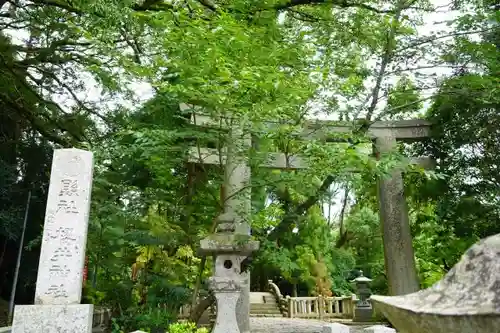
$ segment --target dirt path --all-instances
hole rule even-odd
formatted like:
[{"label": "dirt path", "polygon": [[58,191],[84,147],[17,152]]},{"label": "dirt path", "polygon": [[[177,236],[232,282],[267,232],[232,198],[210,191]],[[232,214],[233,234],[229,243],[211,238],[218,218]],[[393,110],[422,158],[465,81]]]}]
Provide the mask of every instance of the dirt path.
[{"label": "dirt path", "polygon": [[[323,325],[328,324],[327,322],[317,320],[305,319],[276,318],[257,317],[250,317],[251,333],[321,333]],[[351,333],[362,333],[364,328],[360,326],[351,326]]]}]

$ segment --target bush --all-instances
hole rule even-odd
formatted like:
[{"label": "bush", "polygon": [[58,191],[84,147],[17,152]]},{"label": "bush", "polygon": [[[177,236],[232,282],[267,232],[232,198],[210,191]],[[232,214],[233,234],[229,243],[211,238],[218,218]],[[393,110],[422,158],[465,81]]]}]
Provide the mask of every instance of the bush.
[{"label": "bush", "polygon": [[160,308],[155,308],[144,306],[140,307],[134,307],[129,309],[119,316],[112,319],[112,333],[120,333],[138,329],[151,333],[162,333],[166,332],[166,328],[176,319],[173,314]]},{"label": "bush", "polygon": [[170,325],[168,329],[168,333],[208,333],[208,329],[204,328],[197,328],[196,324],[191,322],[178,322]]}]

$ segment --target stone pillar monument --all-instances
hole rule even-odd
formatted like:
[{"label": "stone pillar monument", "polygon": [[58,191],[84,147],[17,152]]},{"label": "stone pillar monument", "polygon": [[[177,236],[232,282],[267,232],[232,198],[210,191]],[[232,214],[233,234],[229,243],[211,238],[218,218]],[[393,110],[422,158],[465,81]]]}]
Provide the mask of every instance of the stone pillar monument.
[{"label": "stone pillar monument", "polygon": [[83,275],[92,183],[93,165],[93,153],[77,149],[59,149],[54,151],[42,241],[35,295],[35,305],[19,305],[15,307],[12,329],[12,333],[34,333],[57,332],[92,333],[93,304],[80,304],[82,291]]}]

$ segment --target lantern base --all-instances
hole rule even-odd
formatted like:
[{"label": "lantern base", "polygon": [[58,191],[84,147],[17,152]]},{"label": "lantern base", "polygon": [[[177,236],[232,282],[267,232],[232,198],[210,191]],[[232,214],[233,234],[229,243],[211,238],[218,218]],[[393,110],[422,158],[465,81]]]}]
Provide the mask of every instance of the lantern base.
[{"label": "lantern base", "polygon": [[353,321],[356,322],[369,322],[373,321],[373,309],[370,305],[369,307],[355,307]]}]

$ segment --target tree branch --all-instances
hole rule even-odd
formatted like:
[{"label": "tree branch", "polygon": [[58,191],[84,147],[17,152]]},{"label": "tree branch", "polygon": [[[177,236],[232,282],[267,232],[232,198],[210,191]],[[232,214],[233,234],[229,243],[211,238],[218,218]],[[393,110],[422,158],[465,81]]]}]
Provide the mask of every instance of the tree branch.
[{"label": "tree branch", "polygon": [[105,116],[100,114],[96,111],[86,106],[84,102],[79,99],[76,95],[76,94],[69,85],[68,85],[62,81],[52,72],[39,67],[33,66],[32,68],[36,69],[38,71],[43,75],[50,77],[52,79],[65,89],[71,96],[78,106],[83,109],[89,113],[94,115],[98,117],[102,120],[107,124],[109,124],[112,122]]},{"label": "tree branch", "polygon": [[292,225],[297,221],[297,218],[307,212],[307,210],[317,203],[321,198],[327,191],[336,178],[332,175],[326,176],[326,178],[318,189],[315,194],[309,197],[302,203],[296,206],[294,210],[290,212],[286,213],[282,220],[271,232],[268,236],[269,240],[276,240],[280,238],[286,231],[290,230]]},{"label": "tree branch", "polygon": [[431,96],[430,96],[423,98],[417,100],[406,104],[394,107],[386,110],[382,112],[376,117],[376,121],[377,121],[381,120],[384,116],[390,114],[394,111],[408,107],[422,102],[427,100],[435,98],[435,96],[433,95]]},{"label": "tree branch", "polygon": [[347,184],[344,190],[344,196],[340,213],[340,218],[339,225],[340,233],[343,234],[344,232],[345,227],[344,224],[345,212],[346,210],[349,197],[350,189],[348,185]]},{"label": "tree branch", "polygon": [[61,146],[67,148],[72,146],[70,142],[62,138],[56,134],[49,131],[39,124],[36,118],[29,111],[25,110],[24,111],[25,107],[21,108],[18,104],[12,102],[4,99],[1,100],[6,103],[16,110],[21,114],[24,114],[26,118],[36,131],[41,135],[48,140]]},{"label": "tree branch", "polygon": [[386,72],[386,75],[392,75],[401,73],[406,72],[416,71],[426,69],[443,68],[447,68],[456,69],[461,67],[462,66],[454,65],[446,65],[443,61],[443,64],[437,64],[421,66],[410,68],[401,68]]},{"label": "tree branch", "polygon": [[214,12],[217,11],[217,7],[218,8],[212,1],[208,0],[198,0],[198,3]]},{"label": "tree branch", "polygon": [[347,229],[346,231],[345,228],[344,222],[345,218],[345,212],[346,212],[349,195],[350,189],[348,185],[345,186],[344,194],[341,211],[340,210],[339,233],[339,238],[336,243],[335,246],[336,248],[340,248],[344,245],[345,245],[348,239],[347,235],[348,235]]},{"label": "tree branch", "polygon": [[54,0],[32,0],[34,4],[39,5],[44,5],[51,6],[66,10],[67,11],[73,13],[78,14],[80,15],[85,13],[80,9],[72,6],[70,1],[66,2],[68,3],[61,2]]},{"label": "tree branch", "polygon": [[[290,12],[294,18],[301,21],[314,23],[321,22],[325,22],[329,21],[329,20],[322,18],[317,17],[313,15],[302,11],[290,8],[289,7],[288,12]],[[297,15],[294,15],[292,14],[296,14]]]},{"label": "tree branch", "polygon": [[161,11],[170,10],[174,9],[174,6],[165,2],[161,0],[147,0],[141,5],[137,4],[131,7],[133,10],[138,11]]},{"label": "tree branch", "polygon": [[371,119],[376,108],[379,100],[379,95],[383,80],[386,75],[386,69],[389,64],[392,60],[394,53],[396,41],[396,36],[397,26],[399,22],[402,11],[410,7],[417,0],[410,0],[407,4],[404,0],[400,0],[396,5],[396,9],[394,11],[394,17],[391,24],[390,28],[387,34],[387,38],[384,51],[382,56],[381,63],[379,70],[377,74],[376,81],[375,85],[372,91],[371,97],[372,99],[365,118],[368,123]]},{"label": "tree branch", "polygon": [[[81,15],[86,13],[84,9],[79,8],[72,3],[72,1],[65,1],[65,2],[54,0],[32,0],[33,3],[37,5],[44,5],[56,7],[67,11],[73,13]],[[174,6],[164,2],[160,0],[146,0],[142,5],[136,4],[130,7],[132,9],[136,11],[162,11],[174,9]],[[94,11],[88,13],[99,17],[103,17],[103,15],[94,10]]]},{"label": "tree branch", "polygon": [[[324,0],[289,0],[283,3],[275,5],[271,8],[267,8],[267,10],[271,9],[278,10],[283,10],[299,6],[308,5],[331,4],[341,8],[359,8],[368,10],[373,12],[380,13],[390,13],[394,11],[390,10],[383,10],[361,3],[351,3],[345,0],[336,1]],[[266,8],[262,9],[266,11]]]},{"label": "tree branch", "polygon": [[420,38],[413,41],[408,45],[403,46],[394,51],[396,53],[403,52],[407,52],[409,48],[412,48],[420,46],[424,44],[431,43],[438,40],[453,37],[468,35],[479,34],[487,32],[494,29],[494,27],[490,28],[479,30],[460,32],[456,32],[444,35],[439,36],[427,37]]},{"label": "tree branch", "polygon": [[371,102],[368,108],[366,118],[367,121],[371,121],[371,119],[378,103],[379,99],[379,95],[383,80],[385,76],[386,69],[392,58],[393,51],[395,40],[395,22],[398,22],[400,14],[399,12],[394,19],[390,30],[387,35],[386,43],[379,70],[377,74],[376,81],[375,85],[372,91],[371,98]]}]

